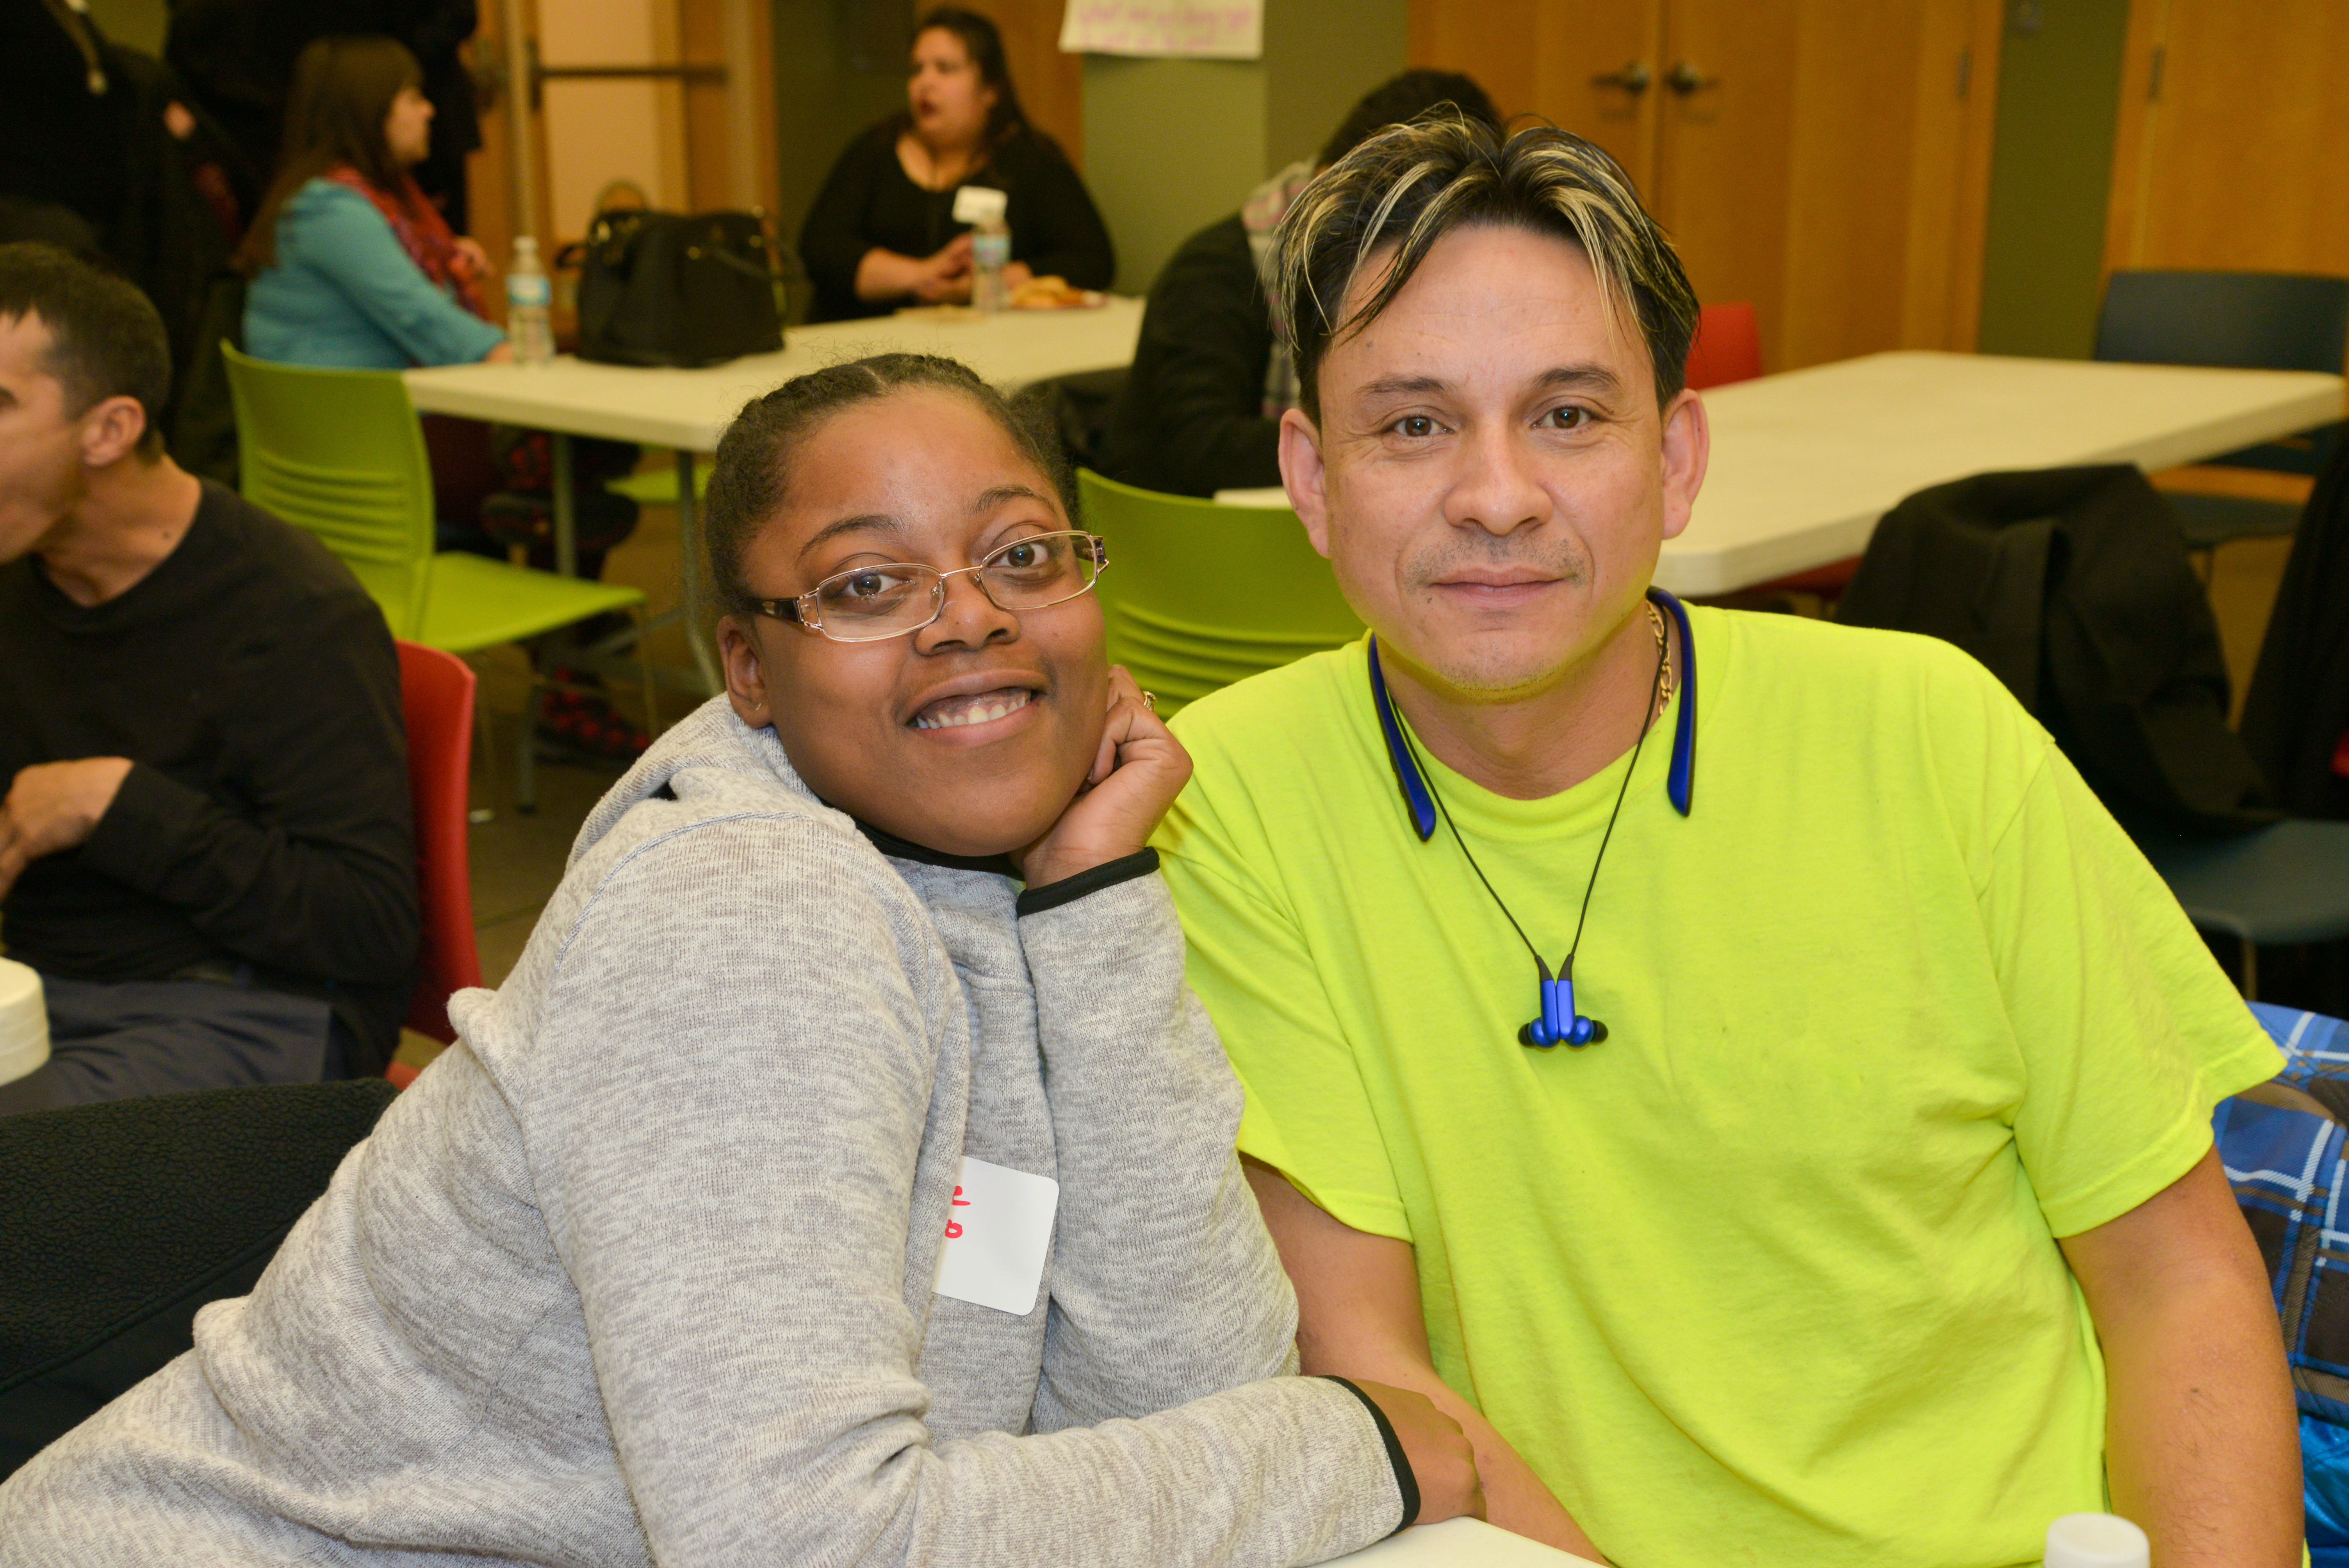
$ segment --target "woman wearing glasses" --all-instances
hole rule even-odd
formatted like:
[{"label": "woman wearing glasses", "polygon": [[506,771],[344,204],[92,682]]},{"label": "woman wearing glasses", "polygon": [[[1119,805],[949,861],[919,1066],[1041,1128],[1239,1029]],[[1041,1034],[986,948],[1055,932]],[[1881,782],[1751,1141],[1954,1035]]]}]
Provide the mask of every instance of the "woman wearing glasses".
[{"label": "woman wearing glasses", "polygon": [[392,1563],[429,1553],[531,1563],[1289,1564],[1327,1560],[1410,1522],[1482,1510],[1472,1455],[1458,1429],[1415,1393],[1291,1377],[1294,1302],[1233,1154],[1241,1095],[1183,974],[1183,938],[1144,841],[1188,775],[1187,758],[1102,648],[1100,541],[1069,527],[1064,474],[991,390],[953,361],[892,355],[804,376],[748,407],[721,443],[707,516],[728,690],[660,740],[591,815],[523,960],[504,986],[453,1002],[461,1037],[394,1106],[293,1233],[253,1296],[205,1309],[194,1350],[45,1452],[0,1490],[0,1536],[28,1563]]}]

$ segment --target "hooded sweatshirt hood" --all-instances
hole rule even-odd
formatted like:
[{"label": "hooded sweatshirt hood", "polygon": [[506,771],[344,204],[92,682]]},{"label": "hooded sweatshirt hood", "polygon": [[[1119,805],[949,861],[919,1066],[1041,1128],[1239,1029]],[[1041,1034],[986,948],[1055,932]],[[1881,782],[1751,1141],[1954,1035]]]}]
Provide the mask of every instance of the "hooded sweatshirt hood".
[{"label": "hooded sweatshirt hood", "polygon": [[586,816],[565,863],[575,867],[638,803],[663,794],[716,815],[737,810],[772,810],[780,792],[810,815],[854,836],[859,830],[853,818],[823,803],[796,774],[771,727],[748,726],[735,713],[726,696],[713,696],[658,738]]}]

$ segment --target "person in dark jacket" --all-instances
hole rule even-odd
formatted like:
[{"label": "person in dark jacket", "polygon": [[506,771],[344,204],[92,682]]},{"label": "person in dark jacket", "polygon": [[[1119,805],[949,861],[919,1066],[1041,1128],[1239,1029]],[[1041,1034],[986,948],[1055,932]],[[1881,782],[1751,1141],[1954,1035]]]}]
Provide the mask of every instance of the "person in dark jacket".
[{"label": "person in dark jacket", "polygon": [[380,1070],[404,1009],[420,930],[398,666],[383,616],[350,572],[315,540],[220,486],[195,480],[164,454],[154,418],[169,393],[170,362],[161,320],[133,285],[48,245],[0,245],[0,934],[11,957],[42,973],[53,1047],[48,1064],[0,1088],[0,1113],[236,1084],[303,1081]]},{"label": "person in dark jacket", "polygon": [[973,12],[941,6],[924,15],[916,33],[908,85],[908,108],[868,129],[845,150],[826,179],[801,230],[800,254],[815,288],[812,320],[844,319],[882,315],[902,304],[968,302],[973,286],[970,229],[953,218],[957,192],[967,184],[1005,191],[1012,259],[1005,276],[1014,288],[1034,277],[1057,275],[1078,288],[1105,288],[1115,270],[1110,236],[1079,175],[1052,138],[1029,125],[1009,73],[999,35],[993,22]]},{"label": "person in dark jacket", "polygon": [[2275,820],[2258,768],[2228,721],[2229,676],[2209,595],[2189,564],[2178,520],[2139,469],[2127,464],[1980,474],[1913,493],[1879,521],[1836,617],[1840,624],[1926,634],[1954,644],[1985,665],[2051,734],[2109,811],[2135,832],[2243,833]]},{"label": "person in dark jacket", "polygon": [[264,180],[277,162],[295,59],[310,43],[330,36],[385,35],[398,39],[414,54],[421,66],[421,90],[434,108],[429,152],[413,170],[419,184],[459,233],[468,229],[465,156],[481,145],[473,85],[460,50],[478,27],[477,0],[173,0],[165,55],[200,101],[229,132],[256,180]]},{"label": "person in dark jacket", "polygon": [[0,0],[0,241],[45,240],[109,260],[134,282],[162,315],[172,354],[174,404],[158,420],[176,460],[199,471],[233,479],[233,427],[218,372],[217,341],[233,323],[208,316],[254,190],[224,130],[198,107],[185,84],[160,60],[113,42],[79,9],[42,0]]},{"label": "person in dark jacket", "polygon": [[1281,346],[1266,285],[1274,231],[1308,181],[1380,129],[1448,106],[1498,130],[1501,116],[1485,91],[1465,74],[1413,68],[1382,84],[1359,101],[1314,160],[1299,160],[1275,172],[1250,193],[1240,211],[1194,234],[1171,258],[1151,287],[1136,355],[1112,414],[1102,462],[1111,476],[1150,490],[1204,497],[1224,489],[1272,487],[1282,483],[1277,456],[1278,418],[1298,402],[1294,373]]},{"label": "person in dark jacket", "polygon": [[2326,463],[2296,532],[2242,710],[2240,735],[2281,807],[2300,815],[2349,820],[2349,443],[2342,443]]}]

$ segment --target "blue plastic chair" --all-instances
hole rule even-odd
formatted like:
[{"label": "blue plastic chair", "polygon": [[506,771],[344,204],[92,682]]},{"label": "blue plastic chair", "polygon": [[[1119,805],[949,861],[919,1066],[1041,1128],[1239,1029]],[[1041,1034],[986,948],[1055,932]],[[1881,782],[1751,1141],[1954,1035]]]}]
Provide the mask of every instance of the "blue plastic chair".
[{"label": "blue plastic chair", "polygon": [[2241,944],[2243,995],[2256,997],[2258,947],[2329,942],[2349,937],[2349,821],[2290,819],[2238,837],[2207,838],[2149,833],[2139,836],[2140,846],[2199,929],[2231,935]]},{"label": "blue plastic chair", "polygon": [[[2349,346],[2349,277],[2263,273],[2147,270],[2116,272],[2109,280],[2099,317],[2094,358],[2105,361],[2342,373]],[[2301,511],[2290,503],[2243,497],[2173,493],[2168,498],[2184,523],[2190,550],[2202,553],[2238,538],[2292,535]],[[2208,459],[2209,466],[2257,469],[2313,476],[2320,470],[2345,427],[2335,422],[2295,436]]]}]

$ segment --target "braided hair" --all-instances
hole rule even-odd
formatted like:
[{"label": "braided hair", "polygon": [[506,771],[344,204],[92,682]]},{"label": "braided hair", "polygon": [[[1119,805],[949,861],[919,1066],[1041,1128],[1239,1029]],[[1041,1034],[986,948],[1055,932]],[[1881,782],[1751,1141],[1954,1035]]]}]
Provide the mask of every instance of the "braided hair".
[{"label": "braided hair", "polygon": [[1072,477],[1057,440],[961,362],[943,356],[888,352],[796,377],[746,405],[721,437],[704,507],[704,551],[713,602],[720,614],[749,614],[757,604],[745,573],[744,558],[749,543],[782,505],[789,488],[793,458],[802,443],[835,413],[908,387],[937,389],[966,397],[998,425],[1050,484],[1071,520],[1078,512]]}]

